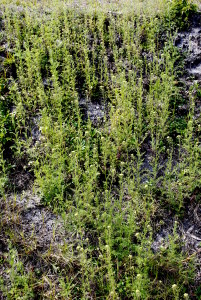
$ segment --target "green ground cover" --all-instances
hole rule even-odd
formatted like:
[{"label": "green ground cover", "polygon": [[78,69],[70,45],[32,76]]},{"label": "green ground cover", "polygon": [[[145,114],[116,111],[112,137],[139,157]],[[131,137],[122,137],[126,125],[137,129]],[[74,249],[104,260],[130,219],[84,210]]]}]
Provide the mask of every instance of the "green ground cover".
[{"label": "green ground cover", "polygon": [[[195,255],[185,251],[178,231],[179,223],[185,215],[186,208],[191,199],[199,204],[201,183],[200,134],[200,118],[194,119],[194,110],[200,91],[198,85],[193,85],[186,98],[182,96],[179,78],[183,73],[182,56],[174,45],[176,31],[188,27],[188,20],[196,10],[194,4],[184,1],[137,1],[78,3],[59,0],[49,1],[1,1],[1,25],[0,100],[0,166],[1,170],[0,185],[1,202],[5,204],[9,193],[19,193],[30,186],[41,197],[41,203],[63,218],[65,229],[73,238],[61,245],[59,259],[51,260],[53,249],[48,249],[46,260],[50,260],[49,269],[33,270],[24,263],[26,257],[35,253],[33,249],[26,250],[26,241],[22,252],[15,241],[14,234],[1,222],[0,229],[7,237],[10,249],[6,256],[0,255],[0,265],[9,276],[1,275],[0,290],[4,299],[200,299],[200,287],[194,285],[195,269]],[[167,221],[168,216],[174,220],[171,234],[156,252],[152,249],[156,234]],[[177,107],[185,103],[189,109],[182,115],[178,115]],[[95,106],[103,112],[96,117]],[[22,187],[17,183],[25,177]],[[54,276],[48,276],[50,268]],[[89,107],[93,110],[90,116]],[[84,101],[84,108],[80,103]]]}]

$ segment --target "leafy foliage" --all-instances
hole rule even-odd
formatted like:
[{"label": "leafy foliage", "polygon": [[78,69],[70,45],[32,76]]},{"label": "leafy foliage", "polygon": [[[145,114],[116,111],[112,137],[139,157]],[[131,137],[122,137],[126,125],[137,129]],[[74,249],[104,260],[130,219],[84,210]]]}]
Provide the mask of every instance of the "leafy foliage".
[{"label": "leafy foliage", "polygon": [[[130,1],[123,7],[113,4],[102,7],[96,3],[76,9],[72,3],[65,6],[64,2],[56,0],[51,5],[32,1],[16,1],[15,5],[9,0],[2,5],[4,30],[11,50],[3,67],[7,75],[1,78],[0,121],[0,140],[2,153],[12,141],[12,160],[21,167],[21,174],[32,172],[34,187],[40,195],[42,203],[62,215],[66,231],[71,234],[71,240],[63,239],[58,256],[51,247],[42,262],[51,263],[52,280],[41,270],[34,274],[26,270],[16,251],[10,249],[8,260],[9,286],[2,291],[10,299],[97,299],[181,299],[183,294],[191,291],[189,287],[193,280],[193,258],[183,251],[175,223],[170,234],[163,242],[157,252],[152,249],[157,230],[157,220],[169,210],[175,219],[183,213],[185,199],[190,199],[195,191],[200,189],[200,139],[194,133],[198,125],[194,119],[195,98],[193,92],[189,95],[187,112],[184,117],[176,114],[181,97],[178,85],[179,55],[174,45],[172,34],[173,28],[182,28],[195,10],[195,6],[187,1],[163,1],[159,3],[134,1],[137,7],[132,10]],[[6,199],[8,158],[2,154],[1,165],[3,176],[2,193]],[[6,232],[23,257],[23,253],[7,227]],[[161,43],[161,26],[166,29],[165,40]],[[15,75],[9,69],[14,63]],[[11,165],[11,172],[16,170]]]}]

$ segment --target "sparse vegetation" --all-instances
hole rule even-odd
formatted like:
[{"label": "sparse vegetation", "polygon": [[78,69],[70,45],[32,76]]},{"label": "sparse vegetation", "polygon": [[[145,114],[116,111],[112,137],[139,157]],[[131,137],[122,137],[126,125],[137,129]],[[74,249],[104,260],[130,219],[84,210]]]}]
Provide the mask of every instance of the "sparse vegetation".
[{"label": "sparse vegetation", "polygon": [[[199,105],[201,88],[199,80],[189,88],[180,80],[185,72],[184,56],[175,45],[176,31],[189,28],[193,14],[198,10],[194,2],[181,0],[139,1],[89,1],[83,2],[55,0],[45,1],[1,0],[0,13],[0,191],[1,197],[0,208],[0,299],[153,299],[200,299],[200,287],[197,272],[200,250],[189,249],[186,245],[183,224],[189,210],[193,209],[197,221],[200,202],[201,178],[200,116],[195,108]],[[48,210],[60,217],[60,234],[47,218]],[[36,208],[33,200],[29,206],[23,192],[28,190],[41,199]],[[168,226],[167,234],[158,243],[157,235]],[[40,241],[40,230],[42,236],[52,234],[51,238],[46,240],[46,245]],[[43,215],[37,220],[41,208]]]}]

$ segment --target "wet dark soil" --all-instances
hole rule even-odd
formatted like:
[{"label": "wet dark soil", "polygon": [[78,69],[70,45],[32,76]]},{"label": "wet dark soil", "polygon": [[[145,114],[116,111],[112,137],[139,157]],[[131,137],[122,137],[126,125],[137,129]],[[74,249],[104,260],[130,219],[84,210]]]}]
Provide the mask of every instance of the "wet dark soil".
[{"label": "wet dark soil", "polygon": [[[188,31],[179,32],[175,40],[175,46],[177,46],[181,54],[183,54],[185,58],[184,61],[184,67],[181,78],[179,78],[181,86],[183,86],[183,91],[182,96],[187,99],[187,103],[182,104],[178,108],[178,113],[182,114],[182,112],[187,115],[189,107],[188,101],[190,94],[195,96],[197,90],[201,89],[201,12],[196,13],[191,20],[191,25]],[[199,95],[196,97],[195,110],[195,119],[199,119],[201,112],[201,98]]]},{"label": "wet dark soil", "polygon": [[186,68],[186,75],[188,76],[192,75],[194,76],[194,80],[197,79],[201,79],[201,18],[199,13],[194,15],[191,25],[188,31],[180,32],[177,36],[176,41],[175,39],[175,44],[181,51],[186,53],[186,58],[185,62]]},{"label": "wet dark soil", "polygon": [[81,113],[84,120],[86,120],[89,118],[91,121],[93,126],[97,126],[101,125],[104,121],[104,119],[106,112],[105,106],[101,103],[96,102],[88,101],[84,98],[81,98],[79,102],[80,108]]}]

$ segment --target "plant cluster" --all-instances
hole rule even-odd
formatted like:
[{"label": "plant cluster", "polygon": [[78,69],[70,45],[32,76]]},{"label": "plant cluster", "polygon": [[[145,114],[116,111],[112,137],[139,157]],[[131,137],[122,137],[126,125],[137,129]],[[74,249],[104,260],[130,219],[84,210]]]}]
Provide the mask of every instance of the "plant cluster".
[{"label": "plant cluster", "polygon": [[[62,261],[51,262],[51,267],[57,278],[56,284],[48,274],[25,269],[19,257],[20,249],[13,241],[8,256],[0,264],[5,265],[9,274],[9,283],[6,289],[1,287],[6,283],[5,277],[0,282],[0,289],[3,295],[9,299],[173,299],[189,299],[193,282],[193,258],[183,251],[181,242],[177,232],[178,222],[174,224],[171,232],[156,254],[153,250],[153,243],[157,230],[157,220],[165,218],[167,209],[178,218],[184,213],[185,203],[201,188],[200,173],[200,139],[195,134],[194,110],[197,97],[192,91],[188,100],[189,107],[187,115],[178,116],[176,110],[181,97],[177,81],[178,50],[174,47],[171,18],[176,18],[182,27],[195,7],[186,1],[161,1],[160,10],[149,11],[153,1],[148,1],[138,10],[123,11],[103,9],[96,1],[80,8],[61,0],[54,0],[52,4],[34,1],[8,1],[2,5],[4,30],[4,35],[13,54],[7,58],[7,64],[15,64],[16,76],[12,76],[7,86],[8,92],[3,94],[0,100],[1,120],[0,142],[2,177],[2,195],[5,202],[9,186],[4,179],[10,177],[5,166],[10,162],[21,165],[23,172],[33,173],[33,184],[44,204],[63,216],[66,232],[71,232],[75,239],[61,246]],[[96,125],[92,122],[87,108],[91,105],[100,105],[104,107],[103,117]],[[165,24],[167,40],[161,45],[161,24]],[[85,99],[87,118],[83,113],[80,104]],[[8,144],[12,140],[12,153],[7,158]],[[7,79],[2,77],[1,92]],[[12,103],[13,111],[10,104],[4,108],[9,98]],[[70,263],[64,263],[70,255]],[[54,256],[49,249],[49,257]],[[11,165],[11,173],[15,171]]]}]

